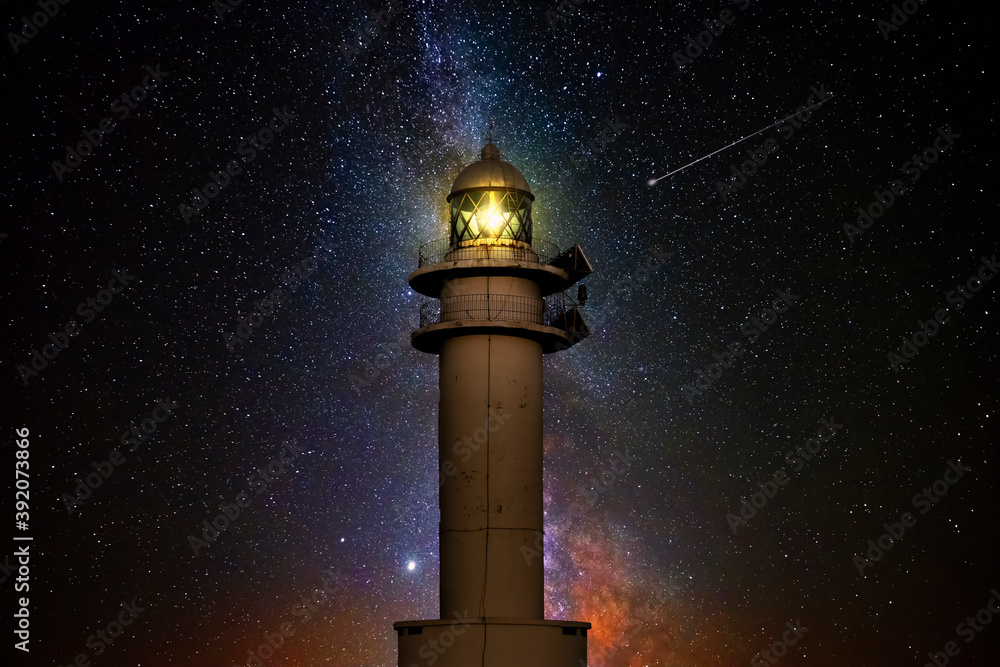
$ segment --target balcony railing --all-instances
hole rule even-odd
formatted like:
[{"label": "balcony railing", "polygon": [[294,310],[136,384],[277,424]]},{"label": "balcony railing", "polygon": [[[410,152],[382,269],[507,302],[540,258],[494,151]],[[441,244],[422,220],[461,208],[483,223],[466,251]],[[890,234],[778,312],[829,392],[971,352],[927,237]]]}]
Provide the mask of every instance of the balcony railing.
[{"label": "balcony railing", "polygon": [[420,307],[420,328],[441,322],[462,320],[511,321],[531,323],[541,325],[559,321],[564,314],[562,293],[545,298],[494,294],[463,295],[446,297],[440,301],[433,300],[422,303]]},{"label": "balcony railing", "polygon": [[544,315],[544,325],[565,331],[569,334],[581,334],[585,336],[589,336],[589,330],[580,312],[578,304],[564,292],[553,294],[546,298],[546,309]]},{"label": "balcony railing", "polygon": [[515,261],[548,264],[560,254],[558,247],[552,243],[536,238],[532,242],[530,248],[524,243],[506,244],[502,242],[494,243],[480,243],[460,246],[452,248],[448,237],[421,244],[419,252],[418,267],[453,261],[488,259],[511,260]]}]

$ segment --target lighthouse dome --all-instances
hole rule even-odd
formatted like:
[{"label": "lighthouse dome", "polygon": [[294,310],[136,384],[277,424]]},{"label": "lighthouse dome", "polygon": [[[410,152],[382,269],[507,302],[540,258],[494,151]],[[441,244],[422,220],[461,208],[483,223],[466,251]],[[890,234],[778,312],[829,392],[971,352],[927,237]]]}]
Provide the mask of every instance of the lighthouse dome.
[{"label": "lighthouse dome", "polygon": [[484,146],[481,152],[481,160],[473,163],[462,170],[454,182],[448,197],[448,201],[459,192],[467,190],[494,188],[520,191],[534,199],[533,195],[526,179],[518,169],[509,163],[500,159],[500,153],[497,146],[490,142]]}]

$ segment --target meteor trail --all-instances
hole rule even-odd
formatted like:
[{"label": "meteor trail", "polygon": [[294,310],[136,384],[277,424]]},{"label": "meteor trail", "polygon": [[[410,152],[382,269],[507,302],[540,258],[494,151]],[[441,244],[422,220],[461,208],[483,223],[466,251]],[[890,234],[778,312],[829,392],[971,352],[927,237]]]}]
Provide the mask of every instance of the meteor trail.
[{"label": "meteor trail", "polygon": [[[661,180],[668,177],[718,153],[777,125],[795,116],[800,112],[796,112],[772,124],[753,133],[735,141],[713,152],[658,178],[648,180],[648,186],[654,186]],[[810,110],[819,106],[838,95],[831,94],[828,98],[817,103],[805,109]]]}]

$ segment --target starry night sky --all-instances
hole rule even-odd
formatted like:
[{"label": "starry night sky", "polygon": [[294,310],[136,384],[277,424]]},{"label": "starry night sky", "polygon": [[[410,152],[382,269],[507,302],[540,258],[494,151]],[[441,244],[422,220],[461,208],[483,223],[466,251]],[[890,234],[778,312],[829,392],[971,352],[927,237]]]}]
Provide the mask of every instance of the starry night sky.
[{"label": "starry night sky", "polygon": [[[580,242],[596,271],[587,281],[590,339],[545,361],[546,616],[588,621],[591,665],[709,667],[748,664],[781,637],[787,621],[809,628],[781,665],[921,665],[952,640],[962,649],[952,665],[988,665],[1000,654],[1000,623],[994,621],[967,643],[955,628],[998,588],[997,280],[967,298],[947,297],[1000,250],[996,219],[998,43],[994,2],[928,0],[891,33],[891,2],[584,2],[562,18],[548,2],[244,2],[219,15],[219,3],[87,3],[76,1],[15,47],[4,38],[3,185],[0,223],[4,460],[15,466],[15,428],[29,428],[31,566],[31,652],[13,664],[69,666],[81,652],[96,665],[231,667],[289,620],[297,627],[267,665],[389,666],[397,660],[392,621],[437,617],[437,359],[408,347],[421,299],[407,284],[420,244],[447,235],[445,196],[461,168],[478,158],[492,116],[494,140],[535,192],[535,234],[561,247]],[[893,367],[889,355],[941,308],[949,319],[913,358]],[[196,549],[189,538],[245,491],[251,502],[216,539]],[[796,126],[782,123],[657,182],[647,183],[811,105],[812,86],[833,95]],[[863,234],[845,228],[898,178],[907,189]],[[88,639],[133,601],[144,611],[99,655]],[[781,468],[788,481],[743,524],[726,518]],[[907,510],[916,522],[876,563],[855,561]],[[718,185],[771,138],[778,149],[723,200]],[[843,425],[810,461],[792,466],[785,455],[814,436],[823,418]],[[79,505],[65,498],[117,448],[125,460]],[[114,125],[72,171],[52,166],[105,118]],[[35,376],[19,370],[72,319],[80,328]],[[675,56],[727,8],[733,22],[681,68]],[[925,513],[910,499],[943,477],[951,462],[965,473]],[[122,434],[154,414],[158,400],[177,404],[149,438],[121,443]],[[952,144],[912,180],[903,169],[950,127]],[[240,170],[198,213],[193,194],[229,163]],[[131,278],[99,313],[77,308],[108,285],[115,271]],[[388,23],[350,57],[343,46],[380,10]],[[795,305],[751,336],[778,291],[796,294]],[[237,333],[260,299],[282,298],[244,341]],[[158,65],[161,78],[132,109],[120,105],[130,92]],[[326,603],[306,615],[300,601],[340,572]],[[5,33],[39,7],[20,0],[5,6]],[[709,365],[737,340],[744,346],[721,375]],[[2,584],[8,639],[15,597],[12,574]],[[243,142],[270,123],[274,141],[251,152]],[[7,474],[2,511],[14,519],[13,477]],[[258,474],[284,450],[288,464],[272,478]],[[609,472],[621,454],[632,461],[624,474]]]}]

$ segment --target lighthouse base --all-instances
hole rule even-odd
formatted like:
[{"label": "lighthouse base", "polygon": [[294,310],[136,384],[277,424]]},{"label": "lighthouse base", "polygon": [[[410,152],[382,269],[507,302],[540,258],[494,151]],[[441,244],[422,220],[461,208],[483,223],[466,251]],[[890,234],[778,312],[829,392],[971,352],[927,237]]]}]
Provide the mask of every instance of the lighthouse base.
[{"label": "lighthouse base", "polygon": [[585,622],[533,619],[495,618],[456,618],[449,620],[443,619],[396,622],[393,626],[398,635],[398,667],[513,667],[586,667],[586,634],[591,625]]}]

